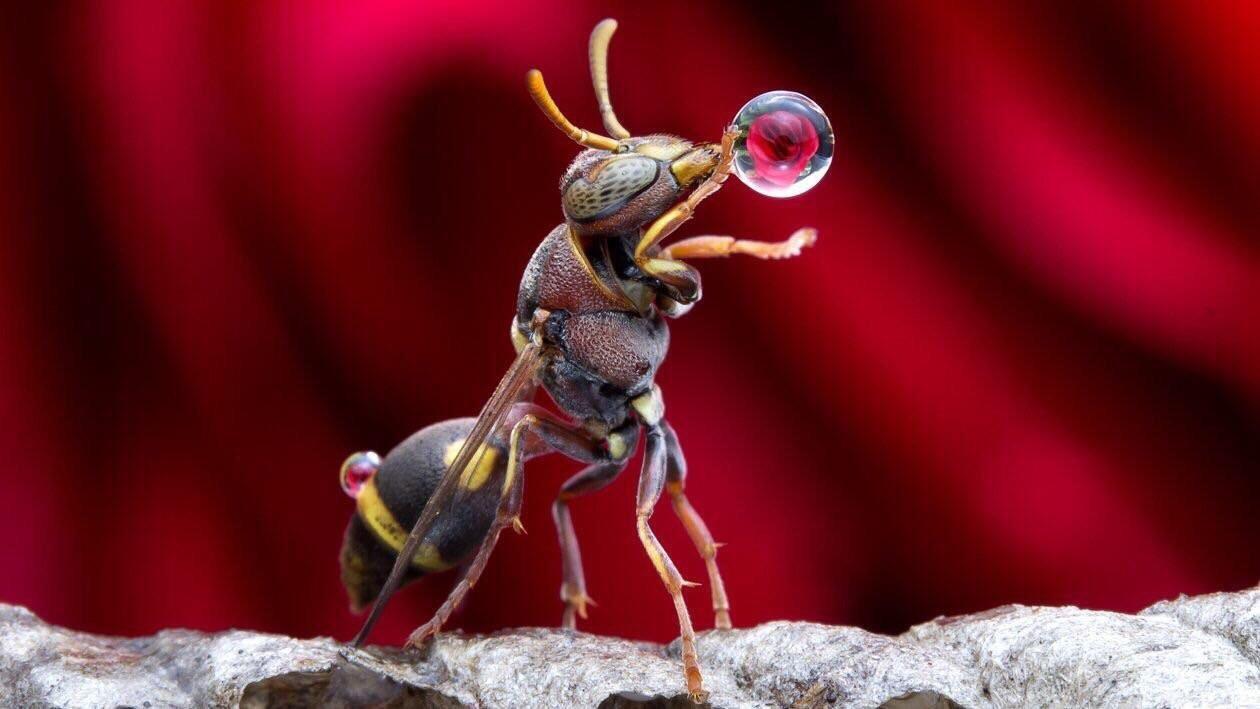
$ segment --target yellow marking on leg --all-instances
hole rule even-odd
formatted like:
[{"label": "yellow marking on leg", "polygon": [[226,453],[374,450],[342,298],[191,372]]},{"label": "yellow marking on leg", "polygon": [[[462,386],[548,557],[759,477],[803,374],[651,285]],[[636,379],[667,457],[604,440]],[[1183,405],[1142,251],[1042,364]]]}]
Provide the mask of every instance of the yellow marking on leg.
[{"label": "yellow marking on leg", "polygon": [[505,495],[514,481],[517,469],[521,462],[519,458],[523,447],[523,435],[526,429],[537,424],[539,420],[537,416],[530,414],[525,416],[513,426],[509,439],[507,468],[503,484],[502,490]]},{"label": "yellow marking on leg", "polygon": [[644,265],[648,270],[655,274],[673,273],[689,271],[688,265],[680,261],[676,260],[656,258],[649,258],[645,260]]},{"label": "yellow marking on leg", "polygon": [[513,319],[510,329],[510,334],[513,345],[517,355],[529,344],[529,339],[519,328],[515,319]]},{"label": "yellow marking on leg", "polygon": [[673,207],[647,227],[636,246],[634,257],[636,261],[641,265],[646,261],[649,250],[670,234],[681,224],[691,218],[693,211],[693,206],[684,201]]},{"label": "yellow marking on leg", "polygon": [[[489,478],[493,471],[498,454],[497,450],[487,444],[483,443],[462,472],[460,478],[460,486],[471,491],[478,490]],[[451,442],[444,450],[443,457],[443,464],[448,466],[452,465],[459,453],[466,439],[462,437]]]},{"label": "yellow marking on leg", "polygon": [[632,400],[631,405],[646,426],[655,426],[664,418],[664,403],[659,386],[653,384],[650,391]]},{"label": "yellow marking on leg", "polygon": [[700,202],[719,190],[729,175],[734,157],[734,143],[739,135],[739,130],[732,126],[723,135],[718,161],[713,171],[689,196],[656,219],[646,228],[635,247],[634,256],[636,263],[642,267],[650,250],[668,236],[683,223],[690,219]]},{"label": "yellow marking on leg", "polygon": [[615,433],[608,435],[607,440],[608,448],[610,457],[614,460],[622,460],[628,453],[628,446],[624,436]]},{"label": "yellow marking on leg", "polygon": [[675,592],[680,588],[679,581],[672,575],[655,537],[648,526],[648,518],[641,514],[636,521],[637,532],[643,546],[652,564],[660,576],[664,584],[671,593]]},{"label": "yellow marking on leg", "polygon": [[680,626],[681,653],[688,690],[694,701],[701,702],[707,698],[707,693],[703,691],[701,671],[698,662],[698,654],[695,647],[695,634],[686,605],[681,592],[682,587],[697,585],[682,579],[676,568],[665,553],[649,526],[647,512],[640,511],[637,515],[636,522],[637,531],[645,550],[661,577],[664,584],[674,603]]}]

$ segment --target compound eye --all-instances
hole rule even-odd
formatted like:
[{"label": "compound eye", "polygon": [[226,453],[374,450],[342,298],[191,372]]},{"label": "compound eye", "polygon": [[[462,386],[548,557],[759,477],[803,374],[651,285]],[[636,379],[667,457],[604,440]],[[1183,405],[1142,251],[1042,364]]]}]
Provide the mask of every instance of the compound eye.
[{"label": "compound eye", "polygon": [[377,453],[370,451],[354,453],[343,462],[340,471],[340,483],[344,492],[353,499],[357,499],[363,488],[376,474],[381,464],[381,459]]},{"label": "compound eye", "polygon": [[589,221],[606,217],[612,214],[649,187],[656,181],[659,169],[658,162],[642,155],[610,158],[597,167],[593,178],[578,178],[564,191],[563,206],[567,216],[576,221]]},{"label": "compound eye", "polygon": [[734,121],[741,134],[735,144],[735,170],[740,180],[759,193],[773,197],[789,197],[801,194],[816,185],[828,169],[833,156],[834,137],[829,120],[818,105],[802,94],[788,91],[772,91],[756,97],[740,110]]}]

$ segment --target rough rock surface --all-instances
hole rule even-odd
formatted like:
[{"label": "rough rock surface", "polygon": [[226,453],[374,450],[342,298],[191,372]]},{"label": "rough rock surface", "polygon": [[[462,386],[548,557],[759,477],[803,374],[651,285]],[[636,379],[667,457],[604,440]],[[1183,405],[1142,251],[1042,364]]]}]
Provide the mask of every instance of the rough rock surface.
[{"label": "rough rock surface", "polygon": [[[701,636],[700,653],[711,704],[720,707],[806,706],[991,707],[1056,706],[1260,706],[1260,589],[1164,601],[1136,615],[1076,609],[1009,606],[974,615],[937,619],[892,638],[852,628],[786,621]],[[548,629],[511,630],[488,636],[443,635],[423,652],[412,654],[378,648],[355,652],[326,638],[303,640],[243,631],[208,634],[175,629],[137,640],[93,636],[46,625],[24,608],[0,605],[0,706],[113,707],[223,706],[560,707],[690,706],[681,690],[678,648]]]}]

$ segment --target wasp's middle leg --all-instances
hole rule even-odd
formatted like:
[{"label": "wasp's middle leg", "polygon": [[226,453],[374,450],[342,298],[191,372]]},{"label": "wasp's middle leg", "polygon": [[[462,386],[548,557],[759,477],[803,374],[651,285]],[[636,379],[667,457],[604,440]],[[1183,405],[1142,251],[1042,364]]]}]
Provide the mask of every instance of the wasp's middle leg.
[{"label": "wasp's middle leg", "polygon": [[552,508],[562,559],[562,582],[560,595],[565,607],[562,617],[562,627],[576,629],[576,617],[586,618],[586,605],[593,602],[587,594],[579,546],[568,507],[569,500],[603,489],[623,471],[628,460],[637,445],[637,424],[632,423],[601,437],[593,436],[582,430],[573,430],[573,441],[555,441],[568,447],[556,449],[571,458],[593,463],[573,476],[562,485]]},{"label": "wasp's middle leg", "polygon": [[568,506],[570,500],[602,489],[616,479],[626,466],[626,460],[592,464],[564,482],[553,505],[552,511],[561,549],[563,578],[560,594],[565,607],[562,617],[562,627],[575,630],[577,617],[587,618],[586,605],[594,603],[587,594],[579,545]]},{"label": "wasp's middle leg", "polygon": [[667,467],[666,490],[670,497],[675,512],[705,563],[710,583],[715,627],[719,629],[728,629],[732,627],[729,602],[716,560],[719,544],[715,542],[706,524],[689,502],[684,492],[686,473],[686,463],[675,432],[668,423],[662,422],[667,448]]},{"label": "wasp's middle leg", "polygon": [[[661,425],[660,415],[663,411],[659,390],[654,387],[652,391],[634,402],[644,424],[646,440],[642,470],[639,482],[636,510],[636,529],[647,554],[674,602],[680,627],[681,653],[688,693],[697,701],[702,701],[706,696],[702,686],[702,676],[698,661],[695,633],[682,592],[684,586],[697,585],[685,581],[651,529],[649,520],[664,489],[667,477],[665,433]],[[652,410],[650,415],[644,415],[645,410]]]}]

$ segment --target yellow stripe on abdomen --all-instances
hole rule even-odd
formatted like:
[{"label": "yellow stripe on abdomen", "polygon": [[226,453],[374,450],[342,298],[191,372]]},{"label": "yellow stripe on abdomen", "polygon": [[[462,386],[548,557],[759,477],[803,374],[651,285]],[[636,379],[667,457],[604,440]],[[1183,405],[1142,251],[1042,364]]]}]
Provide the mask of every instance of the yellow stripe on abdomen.
[{"label": "yellow stripe on abdomen", "polygon": [[[365,483],[356,499],[356,505],[359,516],[380,541],[384,543],[396,553],[401,551],[409,534],[397,521],[393,514],[385,505],[381,497],[374,477]],[[412,559],[412,565],[427,571],[441,571],[451,568],[453,564],[446,562],[434,544],[425,542],[418,549]]]},{"label": "yellow stripe on abdomen", "polygon": [[[471,491],[477,490],[483,486],[489,478],[494,469],[498,456],[498,452],[495,448],[483,443],[472,457],[469,463],[460,476],[460,486]],[[443,453],[443,464],[448,467],[454,462],[467,438],[461,437],[448,444]]]}]

